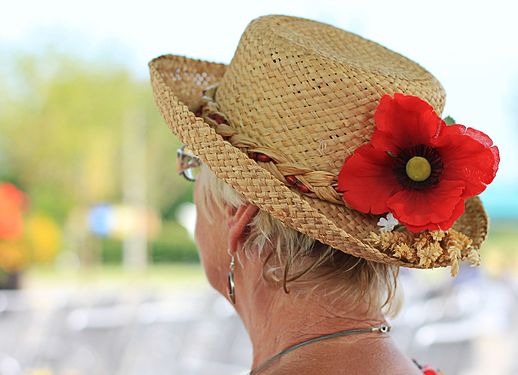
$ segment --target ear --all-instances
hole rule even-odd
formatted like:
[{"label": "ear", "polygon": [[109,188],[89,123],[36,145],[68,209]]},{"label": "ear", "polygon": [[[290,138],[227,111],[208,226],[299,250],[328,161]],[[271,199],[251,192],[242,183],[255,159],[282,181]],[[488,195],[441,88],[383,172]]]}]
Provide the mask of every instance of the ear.
[{"label": "ear", "polygon": [[259,210],[259,208],[252,204],[245,204],[240,206],[236,209],[229,206],[228,205],[226,209],[227,217],[227,225],[229,229],[229,237],[228,242],[229,250],[233,253],[237,252],[238,248],[238,243],[245,233],[246,227]]}]

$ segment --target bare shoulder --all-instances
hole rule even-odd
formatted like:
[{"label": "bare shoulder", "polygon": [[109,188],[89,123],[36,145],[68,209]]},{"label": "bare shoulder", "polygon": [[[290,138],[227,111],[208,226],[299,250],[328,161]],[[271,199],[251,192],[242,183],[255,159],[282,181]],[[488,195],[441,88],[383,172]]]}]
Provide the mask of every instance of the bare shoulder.
[{"label": "bare shoulder", "polygon": [[272,374],[285,375],[295,374],[300,375],[332,374],[341,375],[424,375],[414,362],[398,349],[390,338],[380,340],[360,340],[353,345],[344,345],[340,344],[320,346],[319,350],[300,352],[280,362]]}]

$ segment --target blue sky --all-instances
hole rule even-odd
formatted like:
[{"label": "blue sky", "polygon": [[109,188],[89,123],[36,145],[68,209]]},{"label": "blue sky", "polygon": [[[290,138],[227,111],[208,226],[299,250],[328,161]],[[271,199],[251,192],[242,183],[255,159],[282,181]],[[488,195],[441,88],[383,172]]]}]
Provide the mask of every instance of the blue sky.
[{"label": "blue sky", "polygon": [[169,53],[228,63],[231,59],[240,36],[249,21],[258,16],[268,14],[286,14],[304,17],[326,22],[373,40],[416,61],[435,75],[447,90],[447,101],[443,116],[450,115],[460,123],[473,127],[488,133],[500,149],[502,159],[496,180],[482,196],[492,210],[499,205],[499,210],[518,212],[518,97],[518,49],[514,47],[518,33],[518,24],[515,19],[518,9],[514,2],[501,0],[485,1],[445,1],[423,2],[404,0],[362,2],[321,0],[317,2],[304,0],[292,1],[271,0],[251,1],[169,1],[149,0],[145,2],[95,0],[85,1],[21,1],[5,4],[0,13],[0,53],[6,54],[14,48],[36,51],[52,41],[61,48],[85,57],[106,57],[128,65],[137,76],[147,78],[147,62],[158,55]]}]

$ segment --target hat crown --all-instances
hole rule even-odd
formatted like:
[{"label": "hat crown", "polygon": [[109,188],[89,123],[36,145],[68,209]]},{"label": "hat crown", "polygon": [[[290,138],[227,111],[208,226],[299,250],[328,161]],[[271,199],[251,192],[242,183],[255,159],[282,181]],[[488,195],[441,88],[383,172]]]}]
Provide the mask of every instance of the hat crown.
[{"label": "hat crown", "polygon": [[397,92],[418,96],[432,105],[438,114],[442,113],[445,100],[444,89],[436,78],[415,62],[376,43],[354,34],[323,23],[296,17],[271,15],[255,19],[247,27],[240,40],[234,56],[219,85],[216,95],[218,106],[238,132],[254,140],[263,147],[281,151],[292,160],[285,160],[317,170],[337,174],[345,159],[360,145],[369,141],[374,127],[374,112],[382,95]]}]

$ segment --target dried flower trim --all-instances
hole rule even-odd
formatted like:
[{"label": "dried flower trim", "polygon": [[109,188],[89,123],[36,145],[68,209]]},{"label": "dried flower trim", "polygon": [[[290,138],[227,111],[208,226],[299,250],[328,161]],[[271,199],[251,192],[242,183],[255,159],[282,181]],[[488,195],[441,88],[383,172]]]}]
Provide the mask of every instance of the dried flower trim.
[{"label": "dried flower trim", "polygon": [[412,264],[416,265],[420,268],[430,268],[441,265],[451,265],[451,275],[456,276],[459,270],[459,262],[466,258],[472,266],[478,266],[480,263],[479,251],[472,247],[472,240],[462,233],[454,229],[446,231],[426,231],[415,234],[410,232],[388,231],[383,231],[379,233],[371,232],[367,241],[374,246],[385,253],[393,257]]}]

